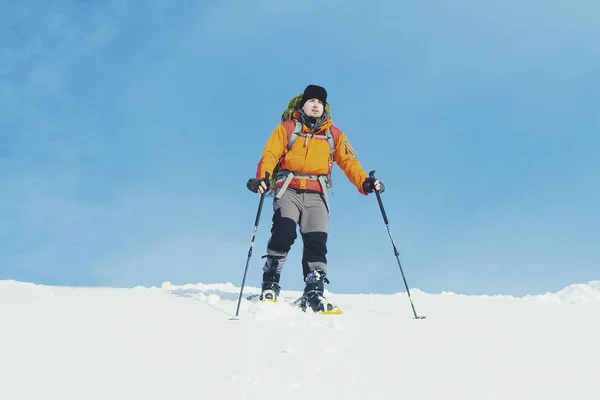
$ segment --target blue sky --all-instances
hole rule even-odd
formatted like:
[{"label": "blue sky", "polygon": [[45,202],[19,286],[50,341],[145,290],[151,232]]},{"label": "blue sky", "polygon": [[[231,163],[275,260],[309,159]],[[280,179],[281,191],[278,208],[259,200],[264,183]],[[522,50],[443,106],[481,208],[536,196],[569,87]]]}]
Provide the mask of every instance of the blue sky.
[{"label": "blue sky", "polygon": [[[122,286],[226,282],[240,284],[259,198],[245,189],[245,181],[254,174],[262,149],[290,98],[312,83],[327,87],[334,121],[348,136],[366,172],[374,168],[388,190],[382,196],[409,285],[430,292],[527,294],[558,290],[566,285],[600,278],[600,112],[600,27],[597,1],[439,2],[274,1],[173,1],[35,2],[3,2],[0,22],[0,277],[46,284]],[[328,289],[334,292],[392,293],[405,290],[375,196],[361,196],[336,166],[330,223]],[[257,287],[270,226],[271,199],[266,200],[247,283]],[[282,281],[284,288],[301,289],[300,240],[292,250]]]}]

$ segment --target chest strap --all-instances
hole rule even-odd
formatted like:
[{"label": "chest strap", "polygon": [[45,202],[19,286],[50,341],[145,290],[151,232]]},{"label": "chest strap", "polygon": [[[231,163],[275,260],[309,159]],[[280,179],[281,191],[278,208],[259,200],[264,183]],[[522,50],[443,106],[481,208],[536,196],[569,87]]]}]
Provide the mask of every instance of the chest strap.
[{"label": "chest strap", "polygon": [[[305,136],[305,146],[308,145],[308,141],[309,137],[314,138],[321,135],[316,135],[313,133],[304,133],[302,127],[302,123],[297,120],[295,122],[295,128],[289,137],[287,149],[290,151],[293,145],[299,136]],[[330,149],[330,156],[333,161],[333,154],[335,150],[335,142],[331,133],[329,129],[327,129],[324,134],[324,139],[328,142]]]}]

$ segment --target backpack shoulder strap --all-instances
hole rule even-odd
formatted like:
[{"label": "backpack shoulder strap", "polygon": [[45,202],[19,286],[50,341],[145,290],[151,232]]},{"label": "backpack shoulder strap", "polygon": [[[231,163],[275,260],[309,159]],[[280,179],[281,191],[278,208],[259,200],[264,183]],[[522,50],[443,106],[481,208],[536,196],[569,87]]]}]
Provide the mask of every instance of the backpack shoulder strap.
[{"label": "backpack shoulder strap", "polygon": [[330,149],[330,159],[333,160],[334,160],[335,143],[335,141],[332,134],[329,129],[325,132],[326,139],[329,145]]},{"label": "backpack shoulder strap", "polygon": [[289,120],[282,123],[286,129],[288,136],[288,141],[287,150],[290,151],[293,145],[297,138],[301,135],[302,131],[302,123],[296,120]]},{"label": "backpack shoulder strap", "polygon": [[281,122],[281,124],[285,129],[289,138],[294,130],[295,126],[295,121],[292,119],[288,120],[286,120]]},{"label": "backpack shoulder strap", "polygon": [[326,132],[328,142],[330,146],[332,157],[335,150],[335,149],[338,144],[340,139],[341,133],[340,129],[333,125],[329,128],[331,129]]},{"label": "backpack shoulder strap", "polygon": [[[293,145],[299,136],[303,136],[302,131],[302,123],[296,120],[289,120],[282,122],[285,128],[288,135],[288,141],[287,150],[290,151]],[[341,132],[338,128],[332,125],[331,129],[329,129],[325,132],[326,138],[330,148],[330,152],[333,159],[333,154],[338,143]]]},{"label": "backpack shoulder strap", "polygon": [[340,129],[336,126],[332,124],[330,128],[330,132],[336,146],[339,142],[340,137],[342,133]]}]

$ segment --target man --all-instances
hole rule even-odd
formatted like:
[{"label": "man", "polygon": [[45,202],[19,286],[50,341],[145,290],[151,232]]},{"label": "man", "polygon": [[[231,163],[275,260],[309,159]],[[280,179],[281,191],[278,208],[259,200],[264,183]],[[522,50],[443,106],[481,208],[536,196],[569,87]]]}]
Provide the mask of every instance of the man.
[{"label": "man", "polygon": [[270,189],[270,182],[266,179],[267,173],[271,176],[276,172],[272,226],[263,273],[261,301],[276,301],[280,292],[280,276],[288,254],[297,236],[296,232],[298,223],[304,246],[302,260],[305,287],[301,305],[303,309],[309,307],[315,312],[334,312],[338,309],[327,301],[324,295],[324,282],[330,283],[326,278],[327,268],[327,244],[329,209],[327,194],[327,179],[334,161],[339,165],[351,183],[355,185],[361,194],[366,195],[376,190],[383,192],[385,187],[377,180],[369,178],[361,166],[345,134],[333,124],[327,109],[327,91],[322,86],[308,85],[303,93],[299,108],[294,111],[292,119],[278,125],[268,140],[258,165],[256,176],[248,181],[247,186],[251,191],[261,194]]}]

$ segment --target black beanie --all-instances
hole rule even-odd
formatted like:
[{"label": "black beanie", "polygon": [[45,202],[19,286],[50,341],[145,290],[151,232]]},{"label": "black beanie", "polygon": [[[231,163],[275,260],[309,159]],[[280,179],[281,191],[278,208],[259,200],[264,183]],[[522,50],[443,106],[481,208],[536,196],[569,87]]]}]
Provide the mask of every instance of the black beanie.
[{"label": "black beanie", "polygon": [[303,107],[306,102],[311,99],[316,99],[320,100],[325,107],[327,100],[327,93],[326,89],[320,86],[314,85],[308,85],[304,91],[300,107]]}]

